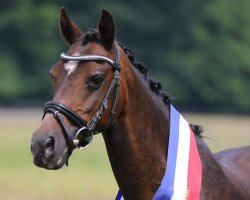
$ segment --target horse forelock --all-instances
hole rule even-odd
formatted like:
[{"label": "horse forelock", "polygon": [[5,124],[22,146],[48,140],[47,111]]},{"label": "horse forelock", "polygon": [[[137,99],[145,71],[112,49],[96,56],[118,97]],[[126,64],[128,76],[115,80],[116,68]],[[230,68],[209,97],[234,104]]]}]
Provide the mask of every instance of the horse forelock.
[{"label": "horse forelock", "polygon": [[91,28],[85,32],[84,35],[82,43],[82,45],[85,45],[89,42],[97,42],[101,43],[99,31],[97,29]]}]

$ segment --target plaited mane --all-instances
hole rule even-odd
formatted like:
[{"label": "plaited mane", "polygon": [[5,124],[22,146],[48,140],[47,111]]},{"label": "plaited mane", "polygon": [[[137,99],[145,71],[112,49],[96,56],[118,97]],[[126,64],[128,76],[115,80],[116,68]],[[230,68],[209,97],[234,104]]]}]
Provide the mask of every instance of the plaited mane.
[{"label": "plaited mane", "polygon": [[[139,62],[135,62],[135,59],[133,54],[131,50],[123,45],[124,44],[119,43],[120,47],[123,49],[126,54],[128,58],[132,64],[145,78],[145,79],[148,83],[150,90],[158,96],[161,97],[165,105],[169,107],[171,100],[171,99],[167,94],[162,91],[162,86],[160,82],[158,81],[153,80],[152,77],[148,76],[148,69],[143,63]],[[97,29],[88,29],[84,34],[83,40],[82,44],[85,45],[89,42],[96,42],[102,44],[101,42],[99,33]],[[203,128],[202,126],[190,124],[190,127],[195,134],[201,136],[202,131],[203,133]]]}]

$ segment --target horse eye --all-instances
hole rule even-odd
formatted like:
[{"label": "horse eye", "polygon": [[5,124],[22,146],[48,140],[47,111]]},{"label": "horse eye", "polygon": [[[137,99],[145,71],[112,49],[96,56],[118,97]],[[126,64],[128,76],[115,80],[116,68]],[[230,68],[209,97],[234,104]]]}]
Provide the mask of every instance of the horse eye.
[{"label": "horse eye", "polygon": [[87,82],[87,83],[90,87],[94,89],[98,89],[102,84],[104,79],[104,75],[102,74],[97,74],[92,76],[91,76]]}]

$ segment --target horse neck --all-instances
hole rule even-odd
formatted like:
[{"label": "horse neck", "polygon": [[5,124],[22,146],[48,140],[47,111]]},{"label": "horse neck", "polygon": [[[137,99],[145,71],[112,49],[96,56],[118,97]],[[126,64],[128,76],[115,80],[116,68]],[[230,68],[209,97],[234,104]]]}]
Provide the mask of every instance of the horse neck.
[{"label": "horse neck", "polygon": [[119,100],[122,102],[121,109],[117,121],[112,129],[103,133],[104,139],[113,171],[118,184],[121,189],[125,199],[151,199],[159,186],[163,177],[166,165],[166,158],[168,142],[169,124],[169,112],[166,105],[154,94],[151,92],[145,79],[129,62],[121,73],[121,86],[120,91],[122,96]]}]

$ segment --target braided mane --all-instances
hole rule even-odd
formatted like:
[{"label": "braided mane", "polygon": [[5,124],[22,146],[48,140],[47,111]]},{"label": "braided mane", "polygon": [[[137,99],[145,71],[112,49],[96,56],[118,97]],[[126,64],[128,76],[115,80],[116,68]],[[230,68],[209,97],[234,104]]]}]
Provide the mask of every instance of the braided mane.
[{"label": "braided mane", "polygon": [[[119,43],[120,46],[123,50],[134,67],[144,76],[146,81],[148,82],[150,90],[158,96],[162,98],[163,103],[169,107],[171,102],[171,98],[166,94],[162,91],[162,86],[160,82],[158,81],[153,80],[152,77],[148,76],[148,69],[143,63],[139,62],[135,62],[135,59],[133,54],[131,50],[123,45],[124,44]],[[98,30],[93,28],[88,30],[87,30],[84,35],[82,45],[86,45],[89,42],[97,42],[101,44],[102,44]],[[201,133],[204,131],[202,126],[190,124],[190,127],[194,133],[195,134],[201,136]]]},{"label": "braided mane", "polygon": [[133,66],[141,72],[141,74],[145,76],[145,78],[147,81],[152,92],[154,92],[157,96],[161,96],[164,103],[168,106],[170,105],[170,100],[169,96],[162,91],[162,86],[160,82],[158,81],[154,81],[151,76],[150,78],[148,75],[148,70],[146,66],[143,63],[139,62],[135,62],[135,60],[133,54],[131,50],[124,46],[120,43],[119,44],[126,54]]}]

